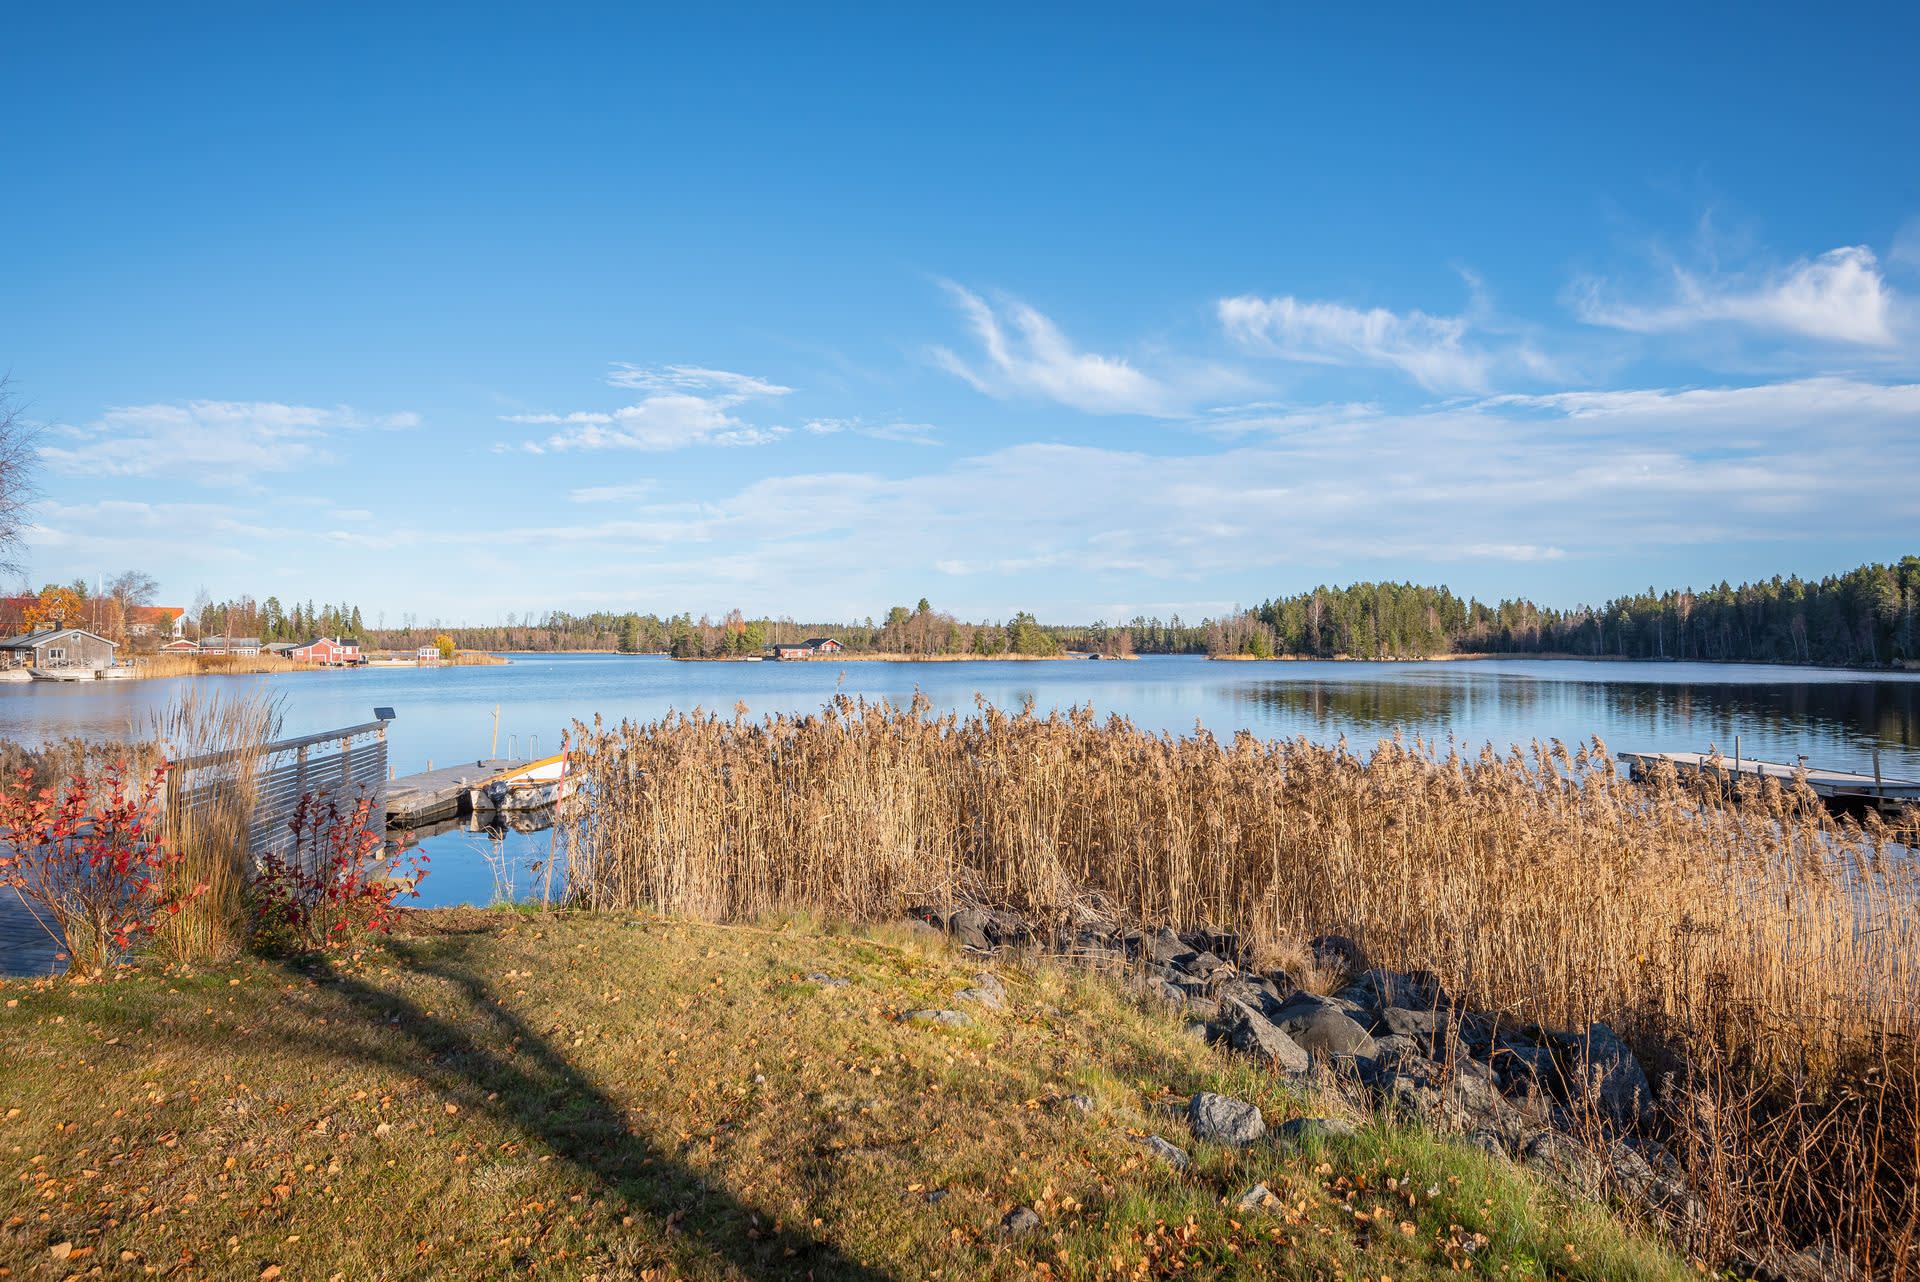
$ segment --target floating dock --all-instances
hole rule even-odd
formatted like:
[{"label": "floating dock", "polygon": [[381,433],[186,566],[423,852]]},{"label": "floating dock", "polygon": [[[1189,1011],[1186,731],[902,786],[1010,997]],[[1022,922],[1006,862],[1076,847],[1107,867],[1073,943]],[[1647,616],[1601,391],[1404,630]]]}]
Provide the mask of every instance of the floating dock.
[{"label": "floating dock", "polygon": [[[1920,805],[1920,781],[1886,777],[1877,772],[1863,773],[1804,766],[1806,784],[1825,801],[1836,806],[1861,806],[1877,808],[1891,817],[1907,806]],[[1679,771],[1708,774],[1730,782],[1734,777],[1771,778],[1783,784],[1791,783],[1804,767],[1796,765],[1695,752],[1621,752],[1617,758],[1628,765],[1631,777],[1638,778],[1655,765],[1665,763]]]},{"label": "floating dock", "polygon": [[527,762],[487,757],[393,779],[387,786],[387,827],[417,827],[457,817],[467,812],[469,790],[483,785],[509,771],[526,766]]}]

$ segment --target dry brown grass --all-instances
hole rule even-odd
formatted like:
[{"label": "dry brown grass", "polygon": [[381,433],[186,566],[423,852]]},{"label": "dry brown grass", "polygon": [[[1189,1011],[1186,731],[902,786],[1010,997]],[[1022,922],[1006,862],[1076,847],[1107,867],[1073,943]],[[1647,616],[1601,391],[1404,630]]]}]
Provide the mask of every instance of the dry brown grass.
[{"label": "dry brown grass", "polygon": [[583,782],[566,823],[570,893],[579,904],[735,920],[797,907],[868,920],[899,912],[909,901],[983,897],[1046,915],[1095,890],[1132,913],[1181,925],[1237,927],[1268,946],[1327,930],[1353,935],[1379,964],[1428,968],[1476,1004],[1550,1026],[1605,1021],[1635,1040],[1655,1074],[1672,1073],[1668,1120],[1709,1204],[1703,1249],[1716,1254],[1826,1238],[1881,1275],[1913,1277],[1920,1215],[1920,965],[1920,874],[1891,829],[1832,817],[1805,790],[1743,783],[1736,806],[1718,804],[1669,774],[1640,786],[1616,773],[1602,743],[1571,751],[1557,743],[1471,757],[1389,742],[1365,759],[1341,747],[1147,734],[1122,721],[1074,715],[941,717],[841,699],[813,718],[676,716],[649,725],[575,727],[573,767]]},{"label": "dry brown grass", "polygon": [[464,651],[457,651],[451,660],[445,661],[448,666],[498,666],[507,664],[511,661],[500,655],[483,651]]},{"label": "dry brown grass", "polygon": [[[237,955],[247,940],[245,895],[252,867],[249,835],[254,812],[256,774],[262,748],[277,737],[281,720],[278,701],[259,691],[227,697],[192,687],[153,719],[149,743],[173,763],[217,753],[224,759],[216,769],[169,777],[163,841],[185,859],[170,873],[179,883],[169,889],[176,896],[194,893],[181,912],[164,923],[154,939],[155,946],[168,960],[184,964],[223,960]],[[189,805],[184,794],[188,788],[204,793]]]},{"label": "dry brown grass", "polygon": [[140,678],[161,678],[212,675],[246,675],[298,671],[321,671],[320,665],[292,661],[272,655],[263,654],[251,656],[235,655],[171,653],[136,656],[134,662],[137,674]]},{"label": "dry brown grass", "polygon": [[[978,1010],[968,1028],[924,1027],[897,1016],[950,1002],[982,967],[938,940],[885,928],[853,936],[786,921],[752,929],[609,915],[434,912],[409,923],[421,933],[362,953],[278,965],[253,958],[194,976],[146,971],[105,984],[5,984],[0,1017],[0,1144],[13,1154],[0,1191],[0,1266],[13,1278],[342,1279],[533,1279],[704,1282],[979,1282],[1332,1279],[1556,1278],[1556,1282],[1684,1282],[1686,1264],[1592,1206],[1574,1206],[1524,1173],[1464,1146],[1384,1123],[1316,1150],[1267,1145],[1241,1150],[1190,1141],[1174,1109],[1194,1090],[1220,1091],[1254,1102],[1273,1126],[1341,1104],[1183,1038],[1177,1016],[1086,975],[1002,961],[1008,1009]],[[1163,1133],[1192,1154],[1188,1170],[1175,1172],[1135,1140]],[[1043,1224],[1027,1237],[1005,1238],[995,1227],[1014,1204],[1033,1207]],[[1245,1214],[1232,1201],[1257,1180],[1272,1191],[1271,1205]]]}]

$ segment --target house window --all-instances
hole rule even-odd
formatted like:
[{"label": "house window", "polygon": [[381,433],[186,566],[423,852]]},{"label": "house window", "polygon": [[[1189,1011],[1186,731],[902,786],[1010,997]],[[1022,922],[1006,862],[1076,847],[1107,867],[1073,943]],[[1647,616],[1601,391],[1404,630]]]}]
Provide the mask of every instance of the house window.
[{"label": "house window", "polygon": [[55,665],[64,663],[66,656],[66,650],[61,647],[49,647],[47,651],[48,663]]}]

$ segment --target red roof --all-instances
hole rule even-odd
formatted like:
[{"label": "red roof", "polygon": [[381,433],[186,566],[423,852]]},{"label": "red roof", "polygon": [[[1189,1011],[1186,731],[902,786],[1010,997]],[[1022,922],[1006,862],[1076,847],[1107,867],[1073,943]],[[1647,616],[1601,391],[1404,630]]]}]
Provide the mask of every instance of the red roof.
[{"label": "red roof", "polygon": [[128,612],[127,622],[132,623],[150,623],[170,625],[185,614],[183,607],[142,605],[132,607]]}]

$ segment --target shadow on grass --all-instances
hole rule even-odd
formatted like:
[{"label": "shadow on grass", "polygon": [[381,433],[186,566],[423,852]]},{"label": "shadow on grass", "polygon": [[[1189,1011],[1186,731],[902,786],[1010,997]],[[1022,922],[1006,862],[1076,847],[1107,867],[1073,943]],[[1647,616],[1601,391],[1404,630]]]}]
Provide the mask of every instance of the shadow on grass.
[{"label": "shadow on grass", "polygon": [[[450,982],[468,1005],[455,1019],[424,1009],[416,1002],[351,977],[287,961],[282,968],[338,997],[364,1021],[358,1026],[331,1021],[324,1032],[286,1035],[283,1040],[302,1053],[352,1060],[411,1075],[461,1108],[511,1126],[599,1184],[607,1198],[622,1204],[638,1221],[627,1233],[641,1243],[665,1244],[670,1234],[753,1277],[838,1279],[883,1282],[891,1275],[849,1258],[822,1240],[788,1229],[771,1232],[772,1214],[744,1204],[624,1124],[621,1106],[598,1088],[535,1029],[496,1001],[483,980],[443,953],[459,945],[444,940],[425,948],[394,942],[392,953],[410,972]],[[762,1223],[757,1239],[748,1235],[756,1213]],[[462,1025],[463,1019],[478,1025],[478,1033]]]}]

